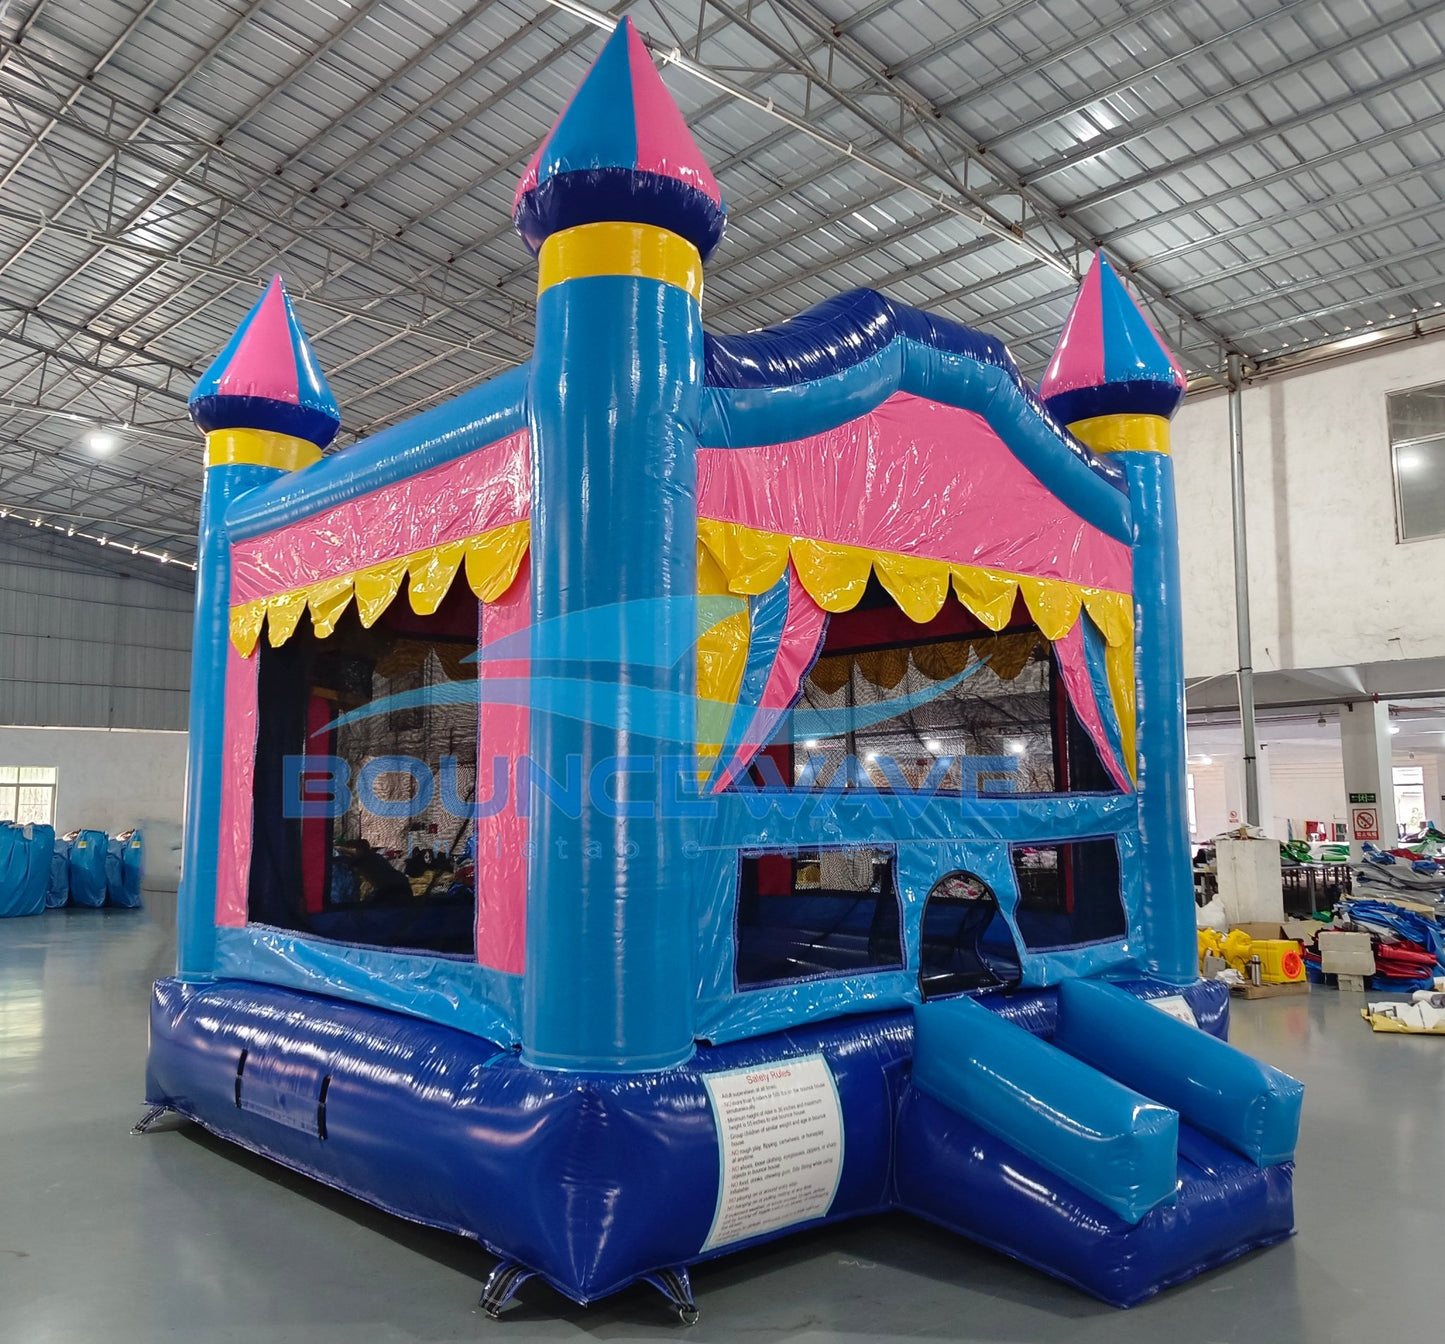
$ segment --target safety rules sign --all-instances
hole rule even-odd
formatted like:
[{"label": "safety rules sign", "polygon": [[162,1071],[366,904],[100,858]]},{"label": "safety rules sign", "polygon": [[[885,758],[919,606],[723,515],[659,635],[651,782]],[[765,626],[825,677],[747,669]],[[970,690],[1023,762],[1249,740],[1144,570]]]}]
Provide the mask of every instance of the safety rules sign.
[{"label": "safety rules sign", "polygon": [[702,1248],[703,1252],[827,1214],[836,1193],[843,1158],[843,1129],[841,1107],[831,1070],[823,1056],[815,1054],[704,1077],[719,1139],[720,1159],[719,1195],[712,1227]]}]

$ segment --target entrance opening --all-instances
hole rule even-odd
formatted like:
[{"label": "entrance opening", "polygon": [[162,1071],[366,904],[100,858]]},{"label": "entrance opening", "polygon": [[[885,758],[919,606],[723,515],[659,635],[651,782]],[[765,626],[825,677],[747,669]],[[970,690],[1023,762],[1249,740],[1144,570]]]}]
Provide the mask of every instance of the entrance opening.
[{"label": "entrance opening", "polygon": [[995,895],[986,883],[970,872],[953,872],[940,879],[932,888],[925,903],[920,937],[920,988],[924,1000],[974,990],[1017,985],[1021,975],[1019,958],[1010,929],[999,910]]}]

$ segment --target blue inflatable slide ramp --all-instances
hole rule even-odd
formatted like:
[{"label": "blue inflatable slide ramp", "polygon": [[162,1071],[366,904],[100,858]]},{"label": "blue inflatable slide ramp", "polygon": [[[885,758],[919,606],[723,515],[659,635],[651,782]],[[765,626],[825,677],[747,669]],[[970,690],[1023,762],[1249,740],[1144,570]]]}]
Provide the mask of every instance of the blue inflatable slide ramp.
[{"label": "blue inflatable slide ramp", "polygon": [[895,1174],[901,1207],[1009,1254],[1118,1306],[1130,1306],[1201,1271],[1288,1236],[1293,1229],[1292,1162],[1303,1092],[1302,1084],[1126,991],[1093,981],[1068,981],[1061,987],[1052,1039],[1043,1039],[970,998],[935,1001],[916,1006],[913,1075],[900,1107]]}]

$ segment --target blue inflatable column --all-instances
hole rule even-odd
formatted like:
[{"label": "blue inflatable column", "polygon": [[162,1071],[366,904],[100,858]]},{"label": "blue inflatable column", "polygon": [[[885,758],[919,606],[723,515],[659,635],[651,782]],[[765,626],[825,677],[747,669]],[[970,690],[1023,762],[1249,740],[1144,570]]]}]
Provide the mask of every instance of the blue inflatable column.
[{"label": "blue inflatable column", "polygon": [[181,878],[177,900],[178,975],[186,980],[211,979],[214,967],[214,917],[221,788],[226,671],[229,651],[229,592],[230,550],[224,526],[225,511],[235,499],[282,473],[275,469],[240,463],[212,464],[208,456],[201,506],[195,607],[193,623],[184,835]]},{"label": "blue inflatable column", "polygon": [[1173,468],[1166,435],[1160,445],[1118,453],[1128,478],[1134,521],[1135,662],[1137,694],[1137,779],[1143,872],[1144,907],[1151,973],[1184,985],[1199,977],[1194,911],[1195,905],[1188,825],[1187,774],[1183,713],[1184,681],[1179,556]]},{"label": "blue inflatable column", "polygon": [[[635,32],[621,23],[518,188],[517,228],[539,254],[539,294],[529,402],[532,461],[532,760],[545,777],[532,789],[522,1055],[532,1066],[599,1071],[646,1070],[673,1066],[692,1054],[695,935],[689,858],[679,820],[661,815],[693,748],[696,686],[696,458],[703,378],[702,260],[721,232],[721,205],[697,185],[706,171]],[[657,172],[639,169],[639,142],[660,131],[637,123],[637,107],[662,108],[675,153]]]},{"label": "blue inflatable column", "polygon": [[1183,651],[1178,532],[1169,424],[1186,388],[1185,376],[1100,252],[1086,277],[1039,390],[1051,412],[1092,451],[1115,455],[1126,474],[1134,523],[1132,552],[1135,616],[1134,670],[1137,705],[1136,774],[1142,859],[1142,927],[1150,973],[1181,985],[1199,978],[1188,824]]},{"label": "blue inflatable column", "polygon": [[339,413],[279,278],[275,278],[194,390],[189,403],[193,420],[206,435],[206,465],[201,506],[190,686],[186,796],[181,881],[177,899],[178,975],[187,981],[213,978],[215,958],[215,899],[221,799],[227,669],[230,656],[230,545],[224,519],[235,500],[281,475],[314,463],[339,428]]}]

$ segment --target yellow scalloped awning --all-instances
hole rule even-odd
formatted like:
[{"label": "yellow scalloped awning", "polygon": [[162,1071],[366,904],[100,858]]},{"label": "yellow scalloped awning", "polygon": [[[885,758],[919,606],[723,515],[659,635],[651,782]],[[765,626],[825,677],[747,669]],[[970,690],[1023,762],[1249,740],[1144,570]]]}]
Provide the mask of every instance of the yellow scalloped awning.
[{"label": "yellow scalloped awning", "polygon": [[[1125,760],[1131,776],[1135,773],[1134,616],[1132,594],[1053,579],[756,530],[734,522],[699,518],[700,576],[706,567],[707,587],[700,581],[700,590],[747,595],[762,594],[779,581],[790,559],[804,588],[824,610],[835,613],[851,610],[861,599],[872,573],[906,615],[923,625],[940,613],[950,587],[964,607],[992,632],[1007,627],[1019,592],[1037,628],[1052,642],[1067,636],[1084,610],[1106,641],[1106,669],[1113,703],[1120,724]],[[880,668],[875,670],[881,682],[896,669]]]},{"label": "yellow scalloped awning", "polygon": [[999,570],[754,530],[737,523],[699,518],[699,538],[721,576],[724,591],[744,596],[766,592],[781,578],[790,557],[804,589],[825,611],[845,612],[857,605],[873,572],[909,619],[925,624],[940,612],[951,585],[960,602],[987,628],[996,632],[1007,625],[1020,590],[1035,624],[1051,642],[1062,638],[1073,628],[1081,610],[1086,610],[1111,647],[1132,641],[1133,603],[1129,593],[1082,586],[1068,581],[1015,574]]},{"label": "yellow scalloped awning", "polygon": [[363,627],[370,628],[390,605],[406,582],[411,609],[421,616],[434,613],[445,598],[458,571],[464,569],[468,584],[480,602],[493,602],[502,596],[513,582],[530,540],[530,519],[522,519],[471,538],[426,549],[349,574],[330,577],[308,586],[231,607],[230,631],[233,644],[244,658],[254,653],[264,624],[271,647],[280,647],[296,632],[303,612],[309,609],[315,634],[322,638],[329,636],[353,599]]}]

